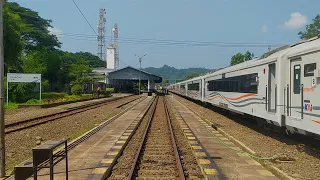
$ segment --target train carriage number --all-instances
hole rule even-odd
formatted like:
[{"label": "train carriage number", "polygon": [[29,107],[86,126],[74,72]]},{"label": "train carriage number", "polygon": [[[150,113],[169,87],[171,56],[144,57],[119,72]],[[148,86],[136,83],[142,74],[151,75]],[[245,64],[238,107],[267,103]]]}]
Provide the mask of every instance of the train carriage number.
[{"label": "train carriage number", "polygon": [[228,104],[222,103],[220,101],[219,106],[220,106],[224,108],[228,108]]}]

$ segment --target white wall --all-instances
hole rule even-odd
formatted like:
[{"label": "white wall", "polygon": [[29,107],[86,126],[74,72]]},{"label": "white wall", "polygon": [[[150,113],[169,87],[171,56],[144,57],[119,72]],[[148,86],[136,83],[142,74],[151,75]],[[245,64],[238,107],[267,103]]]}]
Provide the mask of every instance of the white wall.
[{"label": "white wall", "polygon": [[115,69],[115,49],[113,47],[109,47],[108,49],[107,47],[107,69]]}]

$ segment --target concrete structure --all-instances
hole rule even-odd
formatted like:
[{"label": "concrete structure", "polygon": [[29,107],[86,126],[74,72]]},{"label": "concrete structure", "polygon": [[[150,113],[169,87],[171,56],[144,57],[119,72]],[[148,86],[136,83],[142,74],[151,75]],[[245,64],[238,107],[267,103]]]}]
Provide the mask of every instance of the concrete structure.
[{"label": "concrete structure", "polygon": [[[162,78],[160,77],[144,71],[141,71],[135,68],[129,66],[124,68],[117,70],[106,68],[97,68],[92,71],[98,73],[100,77],[105,77],[105,79],[92,86],[95,87],[91,89],[94,89],[98,87],[98,86],[103,87],[112,87],[116,89],[116,91],[126,92],[127,91],[129,92],[133,90],[133,87],[135,83],[139,83],[139,77],[140,75],[142,85],[146,85],[148,92],[156,90],[155,89],[155,83],[160,83],[162,82]],[[103,83],[104,85],[100,84]]]},{"label": "concrete structure", "polygon": [[107,48],[107,69],[110,69],[115,70],[116,68],[116,64],[115,59],[116,61],[116,56],[115,47],[111,45]]},{"label": "concrete structure", "polygon": [[139,75],[141,79],[141,84],[146,84],[147,82],[148,92],[155,90],[155,83],[160,83],[163,79],[160,77],[144,71],[141,71],[132,67],[128,66],[128,67],[123,68],[109,73],[108,78],[111,86],[117,88],[124,89],[131,88],[133,87],[133,83],[138,83],[139,81]]}]

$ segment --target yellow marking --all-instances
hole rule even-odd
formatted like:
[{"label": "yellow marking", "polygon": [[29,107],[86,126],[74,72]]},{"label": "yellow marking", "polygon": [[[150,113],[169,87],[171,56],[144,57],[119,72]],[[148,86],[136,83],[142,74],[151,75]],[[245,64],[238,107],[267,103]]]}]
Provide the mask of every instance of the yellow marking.
[{"label": "yellow marking", "polygon": [[195,152],[195,155],[198,157],[205,157],[207,155],[203,152]]},{"label": "yellow marking", "polygon": [[262,165],[257,162],[258,161],[252,160],[246,160],[246,162],[250,165]]},{"label": "yellow marking", "polygon": [[211,163],[210,160],[206,159],[199,159],[199,163],[202,165],[207,165]]},{"label": "yellow marking", "polygon": [[218,133],[216,133],[215,136],[218,136],[222,137],[224,136]]},{"label": "yellow marking", "polygon": [[121,136],[120,139],[128,139],[128,136]]},{"label": "yellow marking", "polygon": [[111,148],[116,149],[121,149],[123,147],[121,146],[114,146]]},{"label": "yellow marking", "polygon": [[231,147],[232,149],[240,151],[241,149],[238,147]]},{"label": "yellow marking", "polygon": [[210,175],[217,175],[218,174],[217,170],[208,168],[204,168],[204,170],[205,174]]},{"label": "yellow marking", "polygon": [[127,136],[128,136],[132,133],[125,133],[122,135]]},{"label": "yellow marking", "polygon": [[230,139],[223,137],[218,139],[223,140],[225,140],[226,141]]},{"label": "yellow marking", "polygon": [[274,176],[270,171],[266,170],[257,170],[259,174],[263,175],[264,176]]},{"label": "yellow marking", "polygon": [[196,139],[194,138],[196,137],[187,137],[187,139],[192,140]]},{"label": "yellow marking", "polygon": [[228,141],[223,143],[226,143],[224,144],[230,145],[234,145],[232,142]]},{"label": "yellow marking", "polygon": [[248,156],[248,154],[246,153],[236,153],[240,156],[243,157]]},{"label": "yellow marking", "polygon": [[182,130],[186,133],[191,133],[191,130]]},{"label": "yellow marking", "polygon": [[185,133],[186,136],[193,136],[193,134],[191,133]]},{"label": "yellow marking", "polygon": [[103,159],[101,162],[101,163],[106,164],[111,164],[112,163],[114,159]]},{"label": "yellow marking", "polygon": [[198,142],[196,141],[190,141],[188,142],[192,145],[198,144]]},{"label": "yellow marking", "polygon": [[203,149],[199,146],[192,146],[193,149],[198,150]]},{"label": "yellow marking", "polygon": [[115,143],[122,144],[123,144],[127,141],[118,141]]},{"label": "yellow marking", "polygon": [[95,168],[92,172],[92,174],[104,174],[107,170],[107,168]]},{"label": "yellow marking", "polygon": [[118,151],[114,151],[107,153],[107,155],[111,155],[111,156],[119,154],[118,153]]},{"label": "yellow marking", "polygon": [[133,132],[133,130],[126,130],[126,132],[131,133],[129,132]]},{"label": "yellow marking", "polygon": [[182,127],[183,131],[184,130],[190,129],[186,127]]}]

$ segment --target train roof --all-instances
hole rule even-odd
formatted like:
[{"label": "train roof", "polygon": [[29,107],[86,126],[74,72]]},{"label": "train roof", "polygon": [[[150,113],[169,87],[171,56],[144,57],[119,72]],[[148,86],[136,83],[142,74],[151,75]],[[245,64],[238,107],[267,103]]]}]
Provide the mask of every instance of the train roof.
[{"label": "train roof", "polygon": [[294,44],[281,47],[269,52],[258,58],[248,61],[232,66],[224,68],[208,74],[187,80],[177,83],[178,84],[185,83],[202,79],[203,78],[210,77],[237,70],[255,66],[268,63],[276,60],[280,57],[285,56],[289,59],[293,59],[292,58],[301,56],[301,55],[316,51],[320,51],[320,39],[319,37],[315,37],[308,40],[304,40],[300,42]]}]

